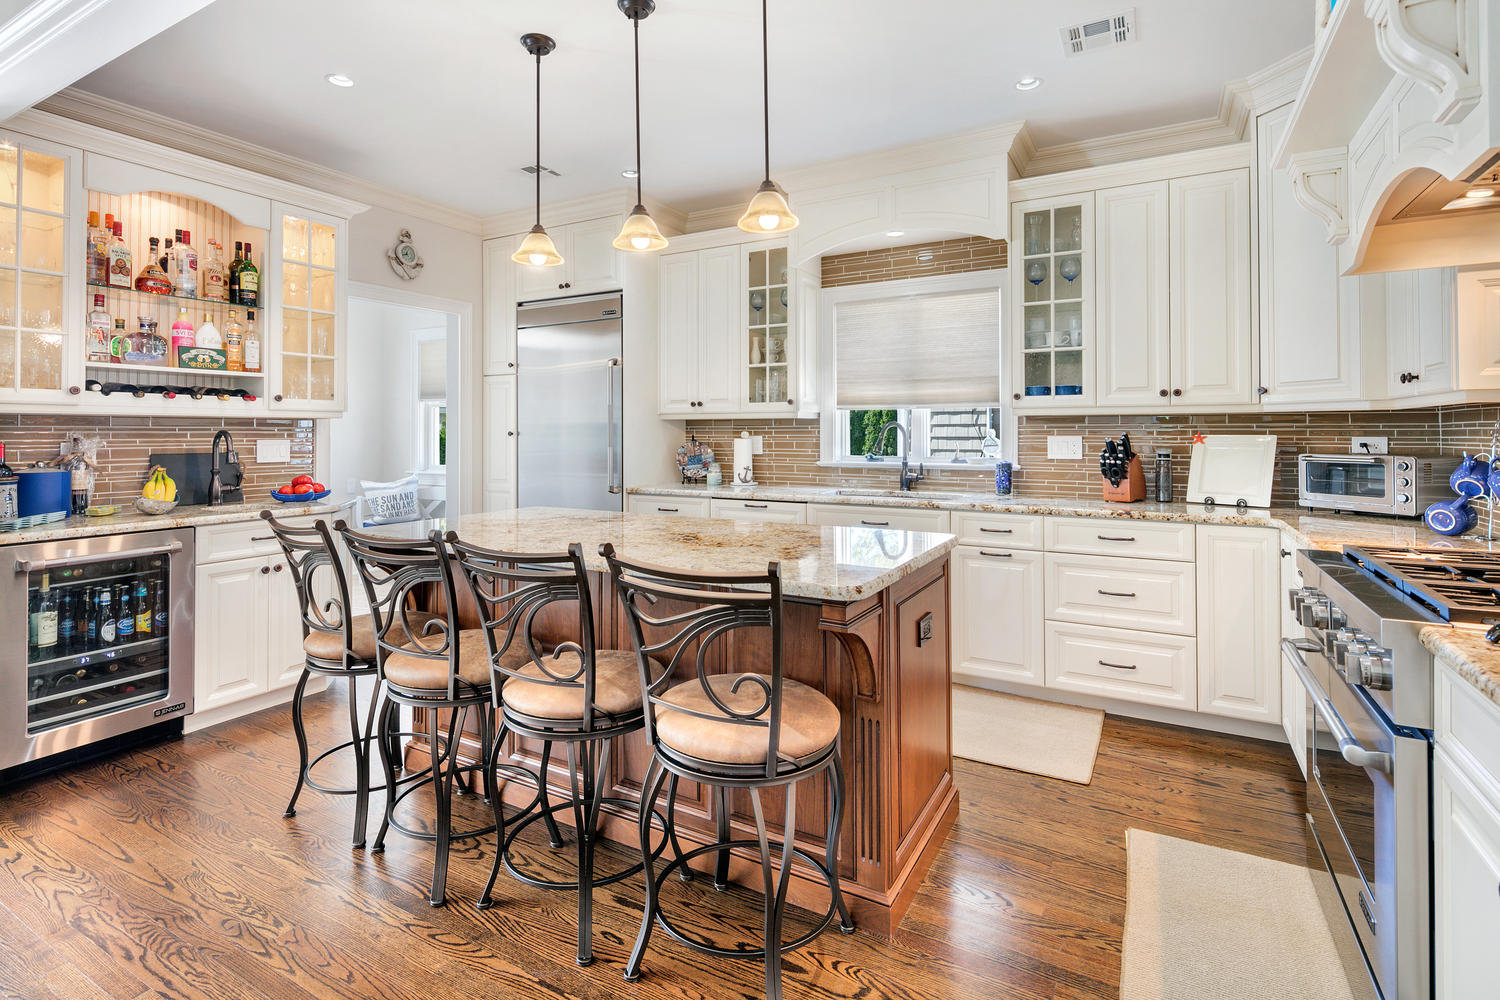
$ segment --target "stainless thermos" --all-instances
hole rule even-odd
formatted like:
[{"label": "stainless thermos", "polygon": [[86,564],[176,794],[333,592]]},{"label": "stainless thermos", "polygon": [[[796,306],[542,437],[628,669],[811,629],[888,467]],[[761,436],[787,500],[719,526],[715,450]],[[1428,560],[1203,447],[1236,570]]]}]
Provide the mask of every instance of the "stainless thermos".
[{"label": "stainless thermos", "polygon": [[1172,501],[1172,482],[1171,453],[1165,449],[1158,449],[1155,453],[1155,501],[1161,503],[1167,503]]}]

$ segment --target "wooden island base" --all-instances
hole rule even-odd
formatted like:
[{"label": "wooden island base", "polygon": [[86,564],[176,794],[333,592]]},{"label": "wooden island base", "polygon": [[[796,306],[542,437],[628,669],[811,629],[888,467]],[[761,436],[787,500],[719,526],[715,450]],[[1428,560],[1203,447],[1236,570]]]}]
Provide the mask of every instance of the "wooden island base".
[{"label": "wooden island base", "polygon": [[[958,799],[951,772],[949,563],[946,557],[919,567],[878,593],[851,603],[788,597],[785,606],[784,657],[786,676],[820,689],[838,704],[843,720],[841,741],[847,784],[838,864],[843,887],[860,930],[886,936],[893,934],[958,814]],[[686,781],[678,791],[677,831],[684,850],[713,842],[716,818],[711,790]],[[610,761],[610,795],[637,801],[651,754],[643,734],[616,743]],[[822,778],[803,782],[797,805],[797,844],[817,856],[823,851],[827,819],[827,783]],[[591,573],[599,648],[630,649],[623,613],[603,574]],[[719,642],[709,656],[713,671],[753,670],[768,660],[753,647],[766,636],[735,632]],[[829,902],[820,874],[796,864],[790,899],[806,909],[822,912]],[[602,828],[609,839],[634,847],[638,837],[635,821],[622,809],[607,809]],[[738,791],[731,800],[731,837],[755,839],[748,792]],[[759,864],[747,850],[731,863],[735,881],[758,890],[762,884]],[[775,788],[761,793],[773,839],[780,834],[785,793]],[[540,745],[509,737],[509,760],[536,769]],[[553,756],[549,783],[558,797],[567,791],[567,771]],[[559,618],[537,624],[542,639],[565,638],[566,622]],[[506,802],[520,807],[535,793],[514,783],[502,791]],[[423,742],[408,746],[411,764],[422,767],[429,751]],[[462,750],[471,760],[479,752],[473,733],[466,733]],[[677,667],[680,681],[692,677],[691,656]],[[694,864],[707,872],[713,859],[705,855]],[[465,608],[465,627],[474,627],[473,608]],[[571,810],[557,812],[558,823],[571,822]]]}]

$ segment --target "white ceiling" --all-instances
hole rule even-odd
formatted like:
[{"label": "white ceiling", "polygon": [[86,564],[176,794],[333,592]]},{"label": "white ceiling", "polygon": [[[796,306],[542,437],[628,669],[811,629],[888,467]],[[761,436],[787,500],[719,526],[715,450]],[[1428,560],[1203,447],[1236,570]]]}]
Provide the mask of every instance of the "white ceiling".
[{"label": "white ceiling", "polygon": [[[479,215],[527,205],[533,182],[519,169],[532,161],[534,66],[516,39],[527,30],[552,34],[559,48],[543,61],[543,162],[564,176],[543,181],[547,201],[594,193],[623,183],[619,172],[633,161],[629,23],[611,0],[441,0],[414,5],[407,0],[221,0],[79,81],[82,88]],[[1243,77],[1311,43],[1311,18],[1305,0],[1136,0],[1138,41],[1071,59],[1063,54],[1058,28],[1117,12],[1131,0],[943,0],[916,4],[891,0],[773,0],[771,7],[772,172],[1024,118],[1041,146],[1212,116],[1225,82]],[[641,27],[645,182],[648,194],[686,210],[729,204],[748,196],[760,179],[760,5],[753,0],[663,0]],[[1043,77],[1043,87],[1021,94],[1012,84],[1025,74]],[[353,76],[357,86],[342,90],[323,81],[333,71]]]}]

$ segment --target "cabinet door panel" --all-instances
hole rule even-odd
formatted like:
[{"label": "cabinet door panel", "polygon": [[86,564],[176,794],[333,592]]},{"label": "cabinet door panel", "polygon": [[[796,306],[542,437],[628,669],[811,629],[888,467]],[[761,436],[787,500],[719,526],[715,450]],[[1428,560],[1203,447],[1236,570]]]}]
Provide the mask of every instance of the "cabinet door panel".
[{"label": "cabinet door panel", "polygon": [[1454,301],[1456,270],[1452,268],[1434,268],[1416,271],[1417,293],[1417,316],[1414,366],[1413,371],[1421,377],[1416,382],[1418,394],[1442,392],[1452,389],[1452,356],[1454,325]]},{"label": "cabinet door panel", "polygon": [[1200,525],[1197,529],[1198,646],[1200,655],[1198,678],[1198,711],[1270,723],[1281,722],[1280,609],[1280,538],[1275,530],[1238,527]]},{"label": "cabinet door panel", "polygon": [[711,517],[744,521],[801,524],[807,523],[807,504],[797,502],[745,501],[712,499],[711,504]]},{"label": "cabinet door panel", "polygon": [[571,224],[565,228],[567,238],[563,252],[567,258],[563,267],[567,273],[563,280],[569,283],[567,294],[575,294],[620,290],[622,283],[618,252],[612,244],[622,225],[622,219],[614,216],[604,218]]},{"label": "cabinet door panel", "polygon": [[965,546],[953,549],[952,562],[953,673],[975,677],[1036,685],[1045,684],[1043,617],[1041,596],[1044,554],[1040,552]]},{"label": "cabinet door panel", "polygon": [[1171,386],[1168,269],[1168,236],[1167,183],[1161,182],[1096,191],[1096,240],[1099,274],[1096,290],[1099,402],[1103,404],[1138,405],[1160,403]]},{"label": "cabinet door panel", "polygon": [[484,301],[484,375],[514,374],[516,370],[516,281],[518,266],[510,258],[519,243],[517,236],[485,240]]},{"label": "cabinet door panel", "polygon": [[698,386],[695,398],[701,405],[693,409],[695,413],[732,412],[740,409],[739,349],[743,340],[744,323],[741,288],[741,250],[739,245],[702,251],[698,254],[699,306],[699,351],[697,368]]},{"label": "cabinet door panel", "polygon": [[195,711],[203,712],[265,692],[269,687],[266,673],[268,596],[269,558],[257,557],[198,567],[195,583]]},{"label": "cabinet door panel", "polygon": [[483,393],[484,421],[484,489],[486,497],[486,510],[512,509],[516,502],[516,451],[515,446],[516,416],[516,376],[491,376],[484,379]]},{"label": "cabinet door panel", "polygon": [[659,278],[659,331],[658,350],[659,410],[663,413],[696,413],[698,376],[700,299],[699,288],[699,254],[691,252],[665,255],[660,259]]},{"label": "cabinet door panel", "polygon": [[1250,293],[1249,188],[1248,170],[1235,170],[1170,180],[1171,325],[1173,401],[1181,404],[1242,403],[1254,401]]},{"label": "cabinet door panel", "polygon": [[283,555],[276,555],[269,560],[272,571],[267,580],[268,623],[267,650],[268,688],[273,690],[294,684],[300,676],[306,662],[301,624],[301,610],[295,586]]},{"label": "cabinet door panel", "polygon": [[1438,997],[1478,997],[1492,995],[1496,981],[1500,979],[1500,952],[1494,948],[1493,931],[1500,921],[1500,814],[1479,788],[1446,753],[1440,742],[1433,764],[1433,816],[1435,916],[1435,974]]}]

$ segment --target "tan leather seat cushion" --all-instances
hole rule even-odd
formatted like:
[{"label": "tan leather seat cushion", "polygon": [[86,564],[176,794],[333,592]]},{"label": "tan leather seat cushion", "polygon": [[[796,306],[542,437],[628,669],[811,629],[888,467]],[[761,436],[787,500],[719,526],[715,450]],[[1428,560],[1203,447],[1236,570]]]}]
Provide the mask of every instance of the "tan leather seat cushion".
[{"label": "tan leather seat cushion", "polygon": [[[432,659],[400,653],[391,653],[385,661],[385,677],[393,684],[407,689],[446,691],[450,671],[448,657]],[[482,628],[461,630],[458,636],[459,665],[458,676],[475,688],[489,688],[491,677],[487,646]],[[417,636],[416,642],[407,644],[406,648],[420,647],[431,651],[443,647],[444,635]]]},{"label": "tan leather seat cushion", "polygon": [[[344,650],[344,640],[342,632],[330,632],[310,631],[304,641],[304,650],[307,655],[318,659],[336,661],[341,660]],[[376,642],[373,621],[370,615],[361,615],[352,620],[352,647],[356,657],[373,662],[376,656]],[[412,632],[418,632],[428,621],[437,620],[439,616],[422,612],[408,612],[407,618]],[[396,632],[392,635],[401,635],[400,626],[395,626]]]},{"label": "tan leather seat cushion", "polygon": [[[698,759],[730,764],[764,764],[769,747],[769,728],[701,718],[658,705],[656,712],[656,731],[661,742],[671,749]],[[802,758],[815,753],[831,745],[840,733],[840,717],[837,707],[823,693],[791,679],[784,679],[779,753],[784,757]],[[754,712],[765,700],[765,691],[758,683],[746,682],[736,694],[730,691],[736,680],[745,674],[710,675],[709,682],[718,700],[736,712]],[[710,700],[697,679],[669,688],[662,697],[663,702],[706,714],[728,717]],[[771,678],[757,674],[769,684]]]},{"label": "tan leather seat cushion", "polygon": [[[597,649],[595,659],[595,708],[598,713],[621,716],[640,711],[643,700],[635,652]],[[502,703],[522,714],[540,719],[583,720],[585,689],[552,683],[527,681],[512,676],[502,687]],[[548,671],[560,677],[568,677],[580,668],[579,656],[569,650],[555,661],[548,657]],[[524,663],[518,666],[511,662],[505,664],[521,675],[543,679],[546,675],[523,651]],[[653,681],[665,670],[664,664],[651,660]]]}]

